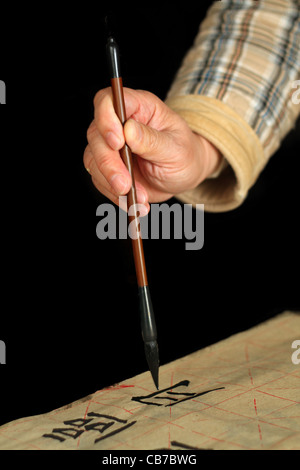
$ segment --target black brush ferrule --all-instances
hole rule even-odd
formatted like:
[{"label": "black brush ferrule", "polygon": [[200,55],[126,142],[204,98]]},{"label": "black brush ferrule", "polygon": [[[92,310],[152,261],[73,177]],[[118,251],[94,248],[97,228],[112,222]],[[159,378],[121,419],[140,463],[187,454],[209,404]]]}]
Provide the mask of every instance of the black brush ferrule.
[{"label": "black brush ferrule", "polygon": [[119,49],[117,44],[115,40],[112,36],[110,36],[107,41],[106,50],[108,63],[110,78],[119,78],[121,77],[120,64],[120,60]]}]

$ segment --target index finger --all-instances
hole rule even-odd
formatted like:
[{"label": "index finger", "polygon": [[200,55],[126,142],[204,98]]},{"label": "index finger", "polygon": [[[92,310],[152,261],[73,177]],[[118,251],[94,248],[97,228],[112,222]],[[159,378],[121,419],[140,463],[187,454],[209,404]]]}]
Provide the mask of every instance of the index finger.
[{"label": "index finger", "polygon": [[119,150],[123,146],[125,142],[124,138],[123,127],[114,109],[112,93],[111,88],[107,88],[102,90],[101,90],[95,95],[94,102],[94,122],[100,134],[106,142],[110,145],[113,150]]}]

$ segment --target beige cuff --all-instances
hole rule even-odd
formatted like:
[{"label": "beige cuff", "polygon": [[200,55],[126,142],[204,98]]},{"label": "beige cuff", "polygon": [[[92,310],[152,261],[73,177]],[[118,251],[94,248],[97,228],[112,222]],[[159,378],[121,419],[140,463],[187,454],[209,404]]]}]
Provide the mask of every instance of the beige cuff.
[{"label": "beige cuff", "polygon": [[184,203],[197,204],[204,204],[207,211],[214,212],[228,211],[237,207],[244,201],[250,188],[254,183],[267,162],[262,146],[257,136],[248,123],[226,104],[214,98],[200,95],[184,95],[167,98],[166,104],[184,118],[193,131],[203,136],[218,148],[228,163],[222,166],[222,170],[217,177],[207,179],[194,189],[175,196]]}]

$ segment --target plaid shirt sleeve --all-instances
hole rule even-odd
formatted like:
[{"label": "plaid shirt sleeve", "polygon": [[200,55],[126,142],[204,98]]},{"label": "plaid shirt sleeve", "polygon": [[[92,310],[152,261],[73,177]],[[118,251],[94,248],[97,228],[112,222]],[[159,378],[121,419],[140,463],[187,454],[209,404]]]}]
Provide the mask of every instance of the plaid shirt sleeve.
[{"label": "plaid shirt sleeve", "polygon": [[167,96],[167,104],[184,117],[192,129],[207,138],[220,150],[224,157],[224,161],[218,173],[194,189],[178,196],[182,201],[190,203],[205,203],[207,210],[214,211],[230,210],[241,204],[270,157],[276,151],[284,137],[294,126],[300,110],[297,88],[300,88],[300,0],[223,0],[213,2],[201,26],[192,48],[186,55]]}]

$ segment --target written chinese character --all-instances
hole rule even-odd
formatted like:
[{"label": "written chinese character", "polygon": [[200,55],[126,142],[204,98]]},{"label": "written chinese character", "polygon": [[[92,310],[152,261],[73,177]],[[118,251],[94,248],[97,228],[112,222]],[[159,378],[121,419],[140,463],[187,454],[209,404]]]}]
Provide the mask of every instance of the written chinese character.
[{"label": "written chinese character", "polygon": [[[145,396],[132,397],[132,400],[148,405],[163,406],[173,406],[175,405],[211,392],[217,390],[223,389],[226,387],[222,387],[213,389],[198,393],[184,391],[179,393],[179,391],[175,392],[173,390],[179,387],[188,387],[190,382],[188,380],[184,380],[170,387],[153,393]],[[164,404],[167,399],[168,403]]]},{"label": "written chinese character", "polygon": [[87,418],[80,418],[64,421],[63,424],[67,427],[54,428],[50,434],[44,434],[43,437],[55,439],[61,442],[65,441],[68,438],[76,439],[84,433],[93,431],[101,435],[95,439],[94,443],[96,443],[123,431],[136,423],[136,421],[129,422],[126,420],[120,419],[113,416],[91,412],[87,414]]}]

